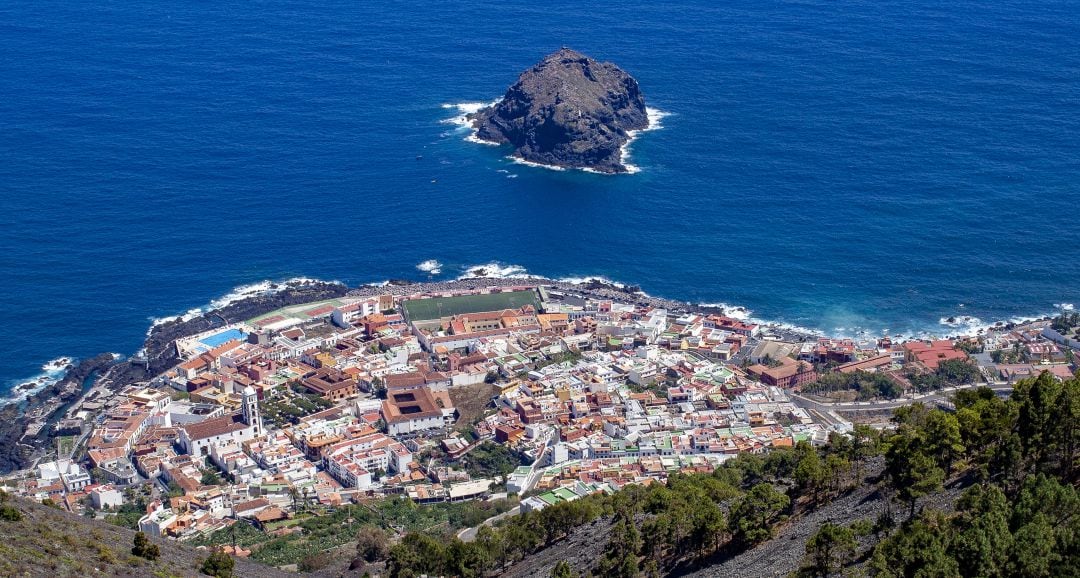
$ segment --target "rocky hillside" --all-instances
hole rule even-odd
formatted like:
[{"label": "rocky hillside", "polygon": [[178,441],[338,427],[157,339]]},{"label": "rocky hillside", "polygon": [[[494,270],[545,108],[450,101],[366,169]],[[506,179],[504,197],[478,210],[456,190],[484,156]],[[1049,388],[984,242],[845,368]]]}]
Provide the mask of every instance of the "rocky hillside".
[{"label": "rocky hillside", "polygon": [[[58,577],[114,576],[131,577],[153,576],[164,577],[201,577],[200,567],[210,552],[193,548],[174,542],[157,542],[161,556],[154,562],[131,554],[135,531],[77,516],[51,507],[12,497],[5,497],[0,519],[0,576],[53,578]],[[235,558],[234,576],[276,577],[290,575],[276,569]]]},{"label": "rocky hillside", "polygon": [[[873,522],[890,506],[879,480],[883,474],[884,460],[878,460],[871,468],[863,483],[851,491],[820,507],[802,510],[777,528],[775,537],[750,549],[736,553],[721,551],[711,558],[688,566],[677,567],[669,571],[669,576],[754,578],[772,576],[790,576],[797,572],[804,557],[807,541],[825,522],[847,526],[860,521]],[[550,575],[560,561],[567,561],[573,569],[590,569],[604,554],[613,525],[611,517],[604,517],[577,528],[566,538],[521,560],[503,573],[506,578],[524,578]],[[942,490],[924,499],[923,507],[951,512],[962,491],[971,484],[971,479],[958,479]],[[864,559],[875,542],[866,540],[861,553]]]},{"label": "rocky hillside", "polygon": [[496,105],[481,110],[470,117],[480,139],[515,147],[514,155],[528,161],[548,165],[590,169],[608,173],[627,172],[621,158],[621,148],[629,139],[628,131],[645,129],[649,125],[644,98],[635,79],[612,63],[597,61],[571,49],[562,48],[523,73]]}]

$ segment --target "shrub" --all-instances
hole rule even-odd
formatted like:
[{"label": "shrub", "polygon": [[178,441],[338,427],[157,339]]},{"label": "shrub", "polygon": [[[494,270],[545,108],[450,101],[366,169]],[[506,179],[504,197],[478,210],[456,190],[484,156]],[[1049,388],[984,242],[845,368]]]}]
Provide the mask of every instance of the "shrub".
[{"label": "shrub", "polygon": [[0,519],[7,521],[18,521],[23,518],[22,513],[14,507],[10,505],[0,506]]},{"label": "shrub", "polygon": [[231,578],[235,563],[233,559],[222,550],[215,550],[208,558],[204,560],[201,566],[200,571],[204,574],[218,578]]},{"label": "shrub", "polygon": [[143,532],[136,532],[134,539],[134,545],[131,551],[133,555],[153,561],[157,559],[160,555],[160,550],[158,545],[151,542]]}]

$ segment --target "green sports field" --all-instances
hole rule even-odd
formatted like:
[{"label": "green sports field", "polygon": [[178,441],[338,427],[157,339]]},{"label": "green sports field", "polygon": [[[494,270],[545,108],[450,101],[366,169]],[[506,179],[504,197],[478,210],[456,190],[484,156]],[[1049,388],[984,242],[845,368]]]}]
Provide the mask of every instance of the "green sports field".
[{"label": "green sports field", "polygon": [[526,305],[531,305],[539,311],[539,304],[535,290],[522,290],[503,293],[422,299],[405,301],[404,305],[409,319],[414,322],[432,320],[447,316],[507,309],[516,309]]}]

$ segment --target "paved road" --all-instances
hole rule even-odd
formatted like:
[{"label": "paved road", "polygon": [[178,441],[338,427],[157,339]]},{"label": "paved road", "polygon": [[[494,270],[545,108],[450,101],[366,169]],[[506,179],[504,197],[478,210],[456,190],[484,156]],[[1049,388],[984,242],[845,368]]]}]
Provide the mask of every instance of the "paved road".
[{"label": "paved road", "polygon": [[[914,397],[906,397],[894,400],[861,402],[827,403],[813,400],[798,394],[792,394],[792,399],[795,404],[806,409],[820,412],[837,411],[878,411],[894,409],[899,407],[917,402],[932,403],[939,401],[946,401],[955,391],[984,386],[980,385],[954,387],[927,394],[921,394]],[[1003,383],[996,383],[986,386],[997,392],[1009,392],[1013,388],[1011,384]]]},{"label": "paved road", "polygon": [[[517,506],[508,511],[485,520],[481,525],[491,526],[496,522],[506,517],[517,515],[520,513],[520,506]],[[479,526],[460,530],[456,536],[464,542],[469,542],[475,539]]]}]

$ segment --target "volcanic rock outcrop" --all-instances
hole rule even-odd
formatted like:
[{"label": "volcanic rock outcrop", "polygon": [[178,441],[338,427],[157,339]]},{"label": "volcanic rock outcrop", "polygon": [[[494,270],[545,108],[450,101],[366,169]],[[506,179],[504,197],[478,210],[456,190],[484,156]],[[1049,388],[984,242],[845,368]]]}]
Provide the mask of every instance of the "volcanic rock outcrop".
[{"label": "volcanic rock outcrop", "polygon": [[500,101],[469,116],[478,139],[514,146],[514,156],[530,162],[553,166],[591,169],[606,173],[622,173],[628,170],[622,159],[622,148],[632,136],[629,132],[648,128],[649,122],[644,99],[636,80],[614,64],[595,60],[568,48],[562,48],[521,74]]}]

